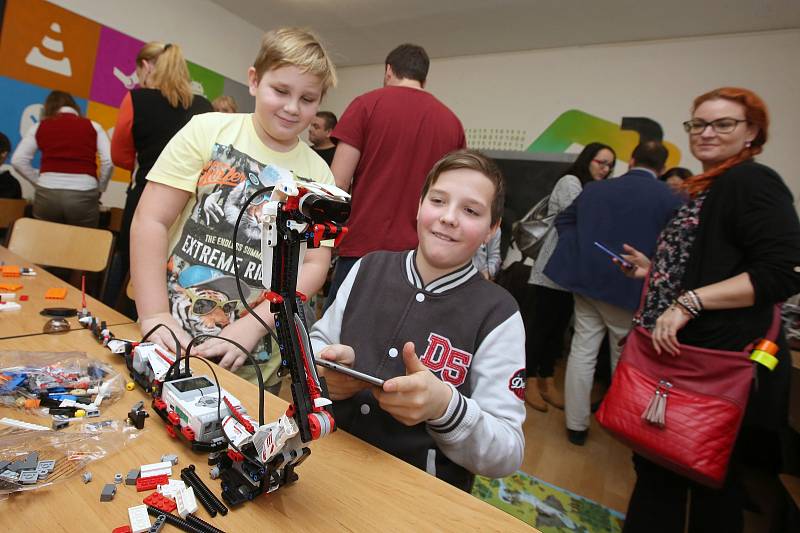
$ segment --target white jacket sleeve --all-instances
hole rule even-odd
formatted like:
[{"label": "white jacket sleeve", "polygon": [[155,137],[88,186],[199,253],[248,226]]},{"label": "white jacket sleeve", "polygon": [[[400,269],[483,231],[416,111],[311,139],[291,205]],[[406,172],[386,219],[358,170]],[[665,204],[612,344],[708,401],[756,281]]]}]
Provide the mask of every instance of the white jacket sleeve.
[{"label": "white jacket sleeve", "polygon": [[32,166],[32,161],[38,149],[36,138],[36,133],[38,129],[38,123],[28,129],[25,135],[21,140],[11,159],[11,165],[22,176],[36,186],[39,176],[39,170]]},{"label": "white jacket sleeve", "polygon": [[110,150],[110,141],[104,129],[97,122],[91,121],[97,133],[97,149],[100,165],[98,177],[98,187],[99,191],[104,192],[107,187],[114,170],[114,166],[112,162]]},{"label": "white jacket sleeve", "polygon": [[524,438],[522,427],[526,415],[524,401],[512,391],[512,386],[524,386],[511,381],[525,378],[519,371],[525,368],[524,328],[521,316],[518,311],[484,338],[474,356],[469,375],[472,391],[471,398],[464,397],[453,388],[453,395],[445,413],[441,418],[427,422],[427,430],[444,454],[450,459],[473,473],[493,478],[504,477],[514,472],[521,466],[524,454]]}]

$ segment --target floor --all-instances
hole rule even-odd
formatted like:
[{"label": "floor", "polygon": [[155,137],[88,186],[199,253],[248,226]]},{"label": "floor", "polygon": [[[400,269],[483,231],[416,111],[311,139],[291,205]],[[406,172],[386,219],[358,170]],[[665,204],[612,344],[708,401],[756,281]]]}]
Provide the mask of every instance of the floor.
[{"label": "floor", "polygon": [[[573,445],[566,439],[564,411],[550,406],[546,414],[527,406],[527,417],[523,427],[526,440],[525,455],[521,470],[543,480],[595,501],[614,510],[624,513],[635,481],[630,450],[613,439],[599,427],[593,417],[586,443],[582,446]],[[562,359],[557,365],[555,378],[558,389],[563,390],[564,363]]]}]

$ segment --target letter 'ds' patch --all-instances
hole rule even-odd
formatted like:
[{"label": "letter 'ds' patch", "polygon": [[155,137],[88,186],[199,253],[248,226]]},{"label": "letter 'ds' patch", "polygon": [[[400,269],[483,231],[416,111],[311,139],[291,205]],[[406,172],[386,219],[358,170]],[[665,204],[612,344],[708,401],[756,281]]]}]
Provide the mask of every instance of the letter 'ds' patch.
[{"label": "letter 'ds' patch", "polygon": [[525,397],[525,377],[526,371],[524,368],[515,372],[513,376],[509,379],[509,390],[516,395],[519,399],[524,401]]}]

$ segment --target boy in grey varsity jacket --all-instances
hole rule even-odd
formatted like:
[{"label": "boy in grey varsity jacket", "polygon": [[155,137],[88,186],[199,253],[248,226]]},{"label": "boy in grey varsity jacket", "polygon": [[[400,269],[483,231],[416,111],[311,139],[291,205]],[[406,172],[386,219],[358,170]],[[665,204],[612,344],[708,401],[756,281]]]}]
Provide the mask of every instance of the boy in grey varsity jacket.
[{"label": "boy in grey varsity jacket", "polygon": [[499,224],[504,198],[503,178],[493,162],[475,151],[463,150],[449,154],[433,166],[423,190],[417,218],[418,248],[405,252],[375,252],[359,260],[344,281],[332,305],[309,335],[316,355],[386,380],[382,389],[318,366],[318,371],[326,377],[338,427],[468,492],[475,474],[498,478],[512,473],[521,465],[524,449],[524,326],[513,297],[500,287],[482,278],[470,261],[479,246],[490,239]]}]

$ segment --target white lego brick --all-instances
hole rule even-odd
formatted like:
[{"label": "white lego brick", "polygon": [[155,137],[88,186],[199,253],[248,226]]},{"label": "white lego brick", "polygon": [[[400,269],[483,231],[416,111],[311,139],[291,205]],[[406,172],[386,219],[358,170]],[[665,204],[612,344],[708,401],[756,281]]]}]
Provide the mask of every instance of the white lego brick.
[{"label": "white lego brick", "polygon": [[191,487],[181,489],[176,493],[175,498],[178,514],[185,520],[187,515],[197,512],[198,507],[192,486]]},{"label": "white lego brick", "polygon": [[163,462],[144,465],[141,465],[140,470],[140,477],[148,477],[161,475],[165,475],[172,476],[172,463],[168,462]]},{"label": "white lego brick", "polygon": [[141,505],[128,508],[129,521],[132,533],[143,533],[149,531],[151,525],[146,505]]},{"label": "white lego brick", "polygon": [[175,495],[178,491],[186,488],[184,481],[178,480],[170,479],[168,485],[159,485],[157,488],[158,492],[165,496],[175,499]]},{"label": "white lego brick", "polygon": [[21,309],[21,305],[17,303],[12,301],[6,302],[0,302],[0,312],[17,311]]},{"label": "white lego brick", "polygon": [[50,430],[50,428],[43,426],[14,419],[6,417],[0,419],[0,424],[23,429],[36,430],[41,431],[45,431]]}]

